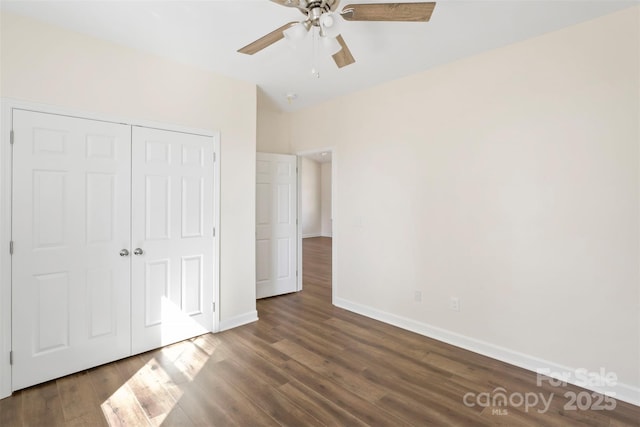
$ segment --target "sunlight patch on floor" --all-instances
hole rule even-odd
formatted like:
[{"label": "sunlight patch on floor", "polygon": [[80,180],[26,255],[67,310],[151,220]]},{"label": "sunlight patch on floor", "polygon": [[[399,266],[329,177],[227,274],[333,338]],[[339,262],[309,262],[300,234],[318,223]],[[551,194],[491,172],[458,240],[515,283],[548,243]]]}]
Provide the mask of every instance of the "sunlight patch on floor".
[{"label": "sunlight patch on floor", "polygon": [[106,400],[101,405],[101,409],[107,423],[112,426],[131,425],[160,425],[172,411],[184,393],[184,386],[193,381],[206,363],[216,352],[220,350],[219,341],[211,335],[205,335],[190,340],[165,347],[155,351],[155,356],[140,368]]}]

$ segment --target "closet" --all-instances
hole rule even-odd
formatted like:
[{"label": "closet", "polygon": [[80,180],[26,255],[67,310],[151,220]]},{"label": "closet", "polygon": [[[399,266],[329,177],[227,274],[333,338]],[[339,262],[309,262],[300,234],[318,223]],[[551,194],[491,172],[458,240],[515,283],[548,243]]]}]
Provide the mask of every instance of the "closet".
[{"label": "closet", "polygon": [[12,390],[19,389],[211,331],[213,327],[215,259],[215,220],[219,208],[214,205],[215,138],[210,136],[32,111],[14,109],[12,117],[13,143],[12,224]]}]

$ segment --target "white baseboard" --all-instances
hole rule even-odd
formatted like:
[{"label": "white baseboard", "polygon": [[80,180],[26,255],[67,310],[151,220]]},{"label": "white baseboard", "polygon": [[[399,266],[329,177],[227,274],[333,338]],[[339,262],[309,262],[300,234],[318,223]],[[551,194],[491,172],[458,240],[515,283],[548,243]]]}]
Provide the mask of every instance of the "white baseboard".
[{"label": "white baseboard", "polygon": [[330,233],[321,233],[320,237],[321,236],[322,237],[326,237],[331,238],[332,236],[332,234]]},{"label": "white baseboard", "polygon": [[319,233],[308,233],[301,236],[304,238],[308,238],[321,237],[321,234]]},{"label": "white baseboard", "polygon": [[[334,298],[333,304],[339,307],[434,339],[513,365],[535,372],[575,373],[577,369],[528,355],[483,341],[472,338],[430,325],[340,298]],[[570,378],[566,378],[566,382],[600,393],[605,393],[621,401],[640,406],[640,388],[619,382],[613,386],[601,387],[584,385],[573,374]],[[597,383],[606,384],[604,377],[601,381],[593,381]]]},{"label": "white baseboard", "polygon": [[238,315],[228,319],[224,319],[220,321],[220,332],[226,330],[241,326],[250,323],[254,322],[258,320],[258,314],[256,310],[249,312]]}]

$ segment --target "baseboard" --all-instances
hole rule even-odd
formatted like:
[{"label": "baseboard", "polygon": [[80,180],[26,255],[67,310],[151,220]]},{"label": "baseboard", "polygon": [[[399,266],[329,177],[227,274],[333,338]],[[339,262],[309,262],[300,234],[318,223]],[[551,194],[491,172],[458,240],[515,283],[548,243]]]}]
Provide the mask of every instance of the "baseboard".
[{"label": "baseboard", "polygon": [[322,237],[326,237],[330,238],[332,237],[332,233],[321,233],[320,237],[321,236]]},{"label": "baseboard", "polygon": [[[462,335],[447,330],[353,302],[342,298],[334,298],[333,305],[419,334],[458,347],[537,373],[551,372],[558,373],[576,373],[576,369],[521,353],[516,351]],[[596,386],[584,385],[573,375],[569,378],[565,378],[567,382],[598,393],[605,393],[621,401],[640,406],[640,387],[635,387],[631,385],[620,383],[605,388]],[[601,381],[593,381],[594,383],[607,384],[603,377]]]},{"label": "baseboard", "polygon": [[319,233],[308,233],[301,236],[304,238],[308,238],[321,237],[321,234]]},{"label": "baseboard", "polygon": [[256,310],[249,312],[238,315],[228,319],[220,320],[220,332],[226,330],[241,326],[250,323],[254,322],[258,320],[258,314]]}]

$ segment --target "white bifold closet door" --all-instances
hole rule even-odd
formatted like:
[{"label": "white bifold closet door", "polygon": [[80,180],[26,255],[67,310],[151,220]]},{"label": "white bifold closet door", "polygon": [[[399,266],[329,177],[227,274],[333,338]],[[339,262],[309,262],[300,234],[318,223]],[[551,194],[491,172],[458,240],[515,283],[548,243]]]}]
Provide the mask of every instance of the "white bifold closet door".
[{"label": "white bifold closet door", "polygon": [[211,331],[213,326],[214,243],[214,146],[212,137],[13,109],[14,150],[13,154],[12,293],[12,390],[19,389]]},{"label": "white bifold closet door", "polygon": [[213,262],[214,218],[213,205],[214,177],[213,173],[214,153],[212,138],[194,135],[147,128],[133,127],[132,230],[132,246],[134,253],[132,261],[132,339],[133,353],[141,352],[211,331],[213,324]]},{"label": "white bifold closet door", "polygon": [[14,147],[12,239],[15,245],[12,260],[12,386],[15,390],[127,356],[131,351],[130,304],[130,257],[120,255],[120,250],[130,248],[130,218],[131,140],[130,126],[20,110],[13,110]]}]

